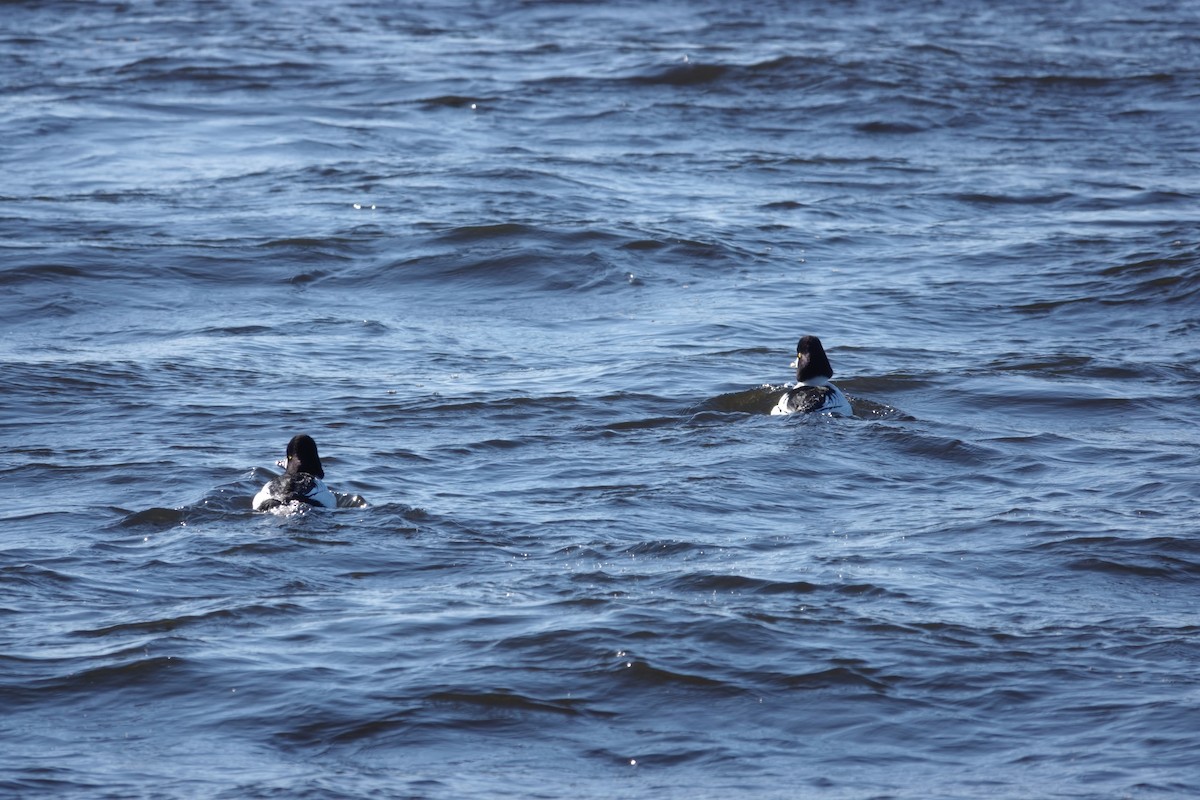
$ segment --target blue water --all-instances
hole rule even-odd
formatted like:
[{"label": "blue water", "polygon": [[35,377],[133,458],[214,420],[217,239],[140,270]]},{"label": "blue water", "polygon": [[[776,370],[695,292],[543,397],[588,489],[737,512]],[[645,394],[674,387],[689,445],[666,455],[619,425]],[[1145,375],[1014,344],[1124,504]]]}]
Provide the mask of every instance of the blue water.
[{"label": "blue water", "polygon": [[[617,2],[50,2],[0,2],[0,796],[18,797],[291,798],[1158,798],[1200,794],[1200,525],[1197,521],[1200,367],[1200,6],[1192,2]],[[315,437],[340,509],[287,515],[252,513],[249,502],[299,432]],[[856,418],[769,417],[803,333],[821,336]]]}]

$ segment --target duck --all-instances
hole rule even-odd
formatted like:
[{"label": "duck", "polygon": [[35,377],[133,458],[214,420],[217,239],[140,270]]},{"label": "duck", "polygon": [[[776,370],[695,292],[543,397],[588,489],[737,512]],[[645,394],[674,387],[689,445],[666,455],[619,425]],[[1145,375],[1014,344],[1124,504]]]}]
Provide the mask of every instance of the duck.
[{"label": "duck", "polygon": [[323,481],[324,473],[315,441],[306,434],[295,435],[287,444],[287,461],[279,463],[285,467],[284,473],[271,479],[252,499],[252,508],[256,511],[268,511],[295,503],[324,508],[334,508],[338,505],[335,496]]},{"label": "duck", "polygon": [[819,413],[844,417],[853,416],[853,411],[847,398],[837,386],[830,382],[834,373],[819,337],[812,335],[803,335],[796,345],[796,359],[789,365],[796,369],[797,383],[790,386],[771,410],[771,415],[785,415],[797,413]]}]

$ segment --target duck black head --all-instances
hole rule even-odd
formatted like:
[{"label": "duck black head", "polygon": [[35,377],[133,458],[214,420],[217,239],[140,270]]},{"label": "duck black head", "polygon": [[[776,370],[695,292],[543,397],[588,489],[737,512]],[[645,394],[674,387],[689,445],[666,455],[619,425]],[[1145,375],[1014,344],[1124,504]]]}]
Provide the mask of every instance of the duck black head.
[{"label": "duck black head", "polygon": [[324,478],[324,473],[315,441],[308,435],[301,434],[293,437],[288,443],[287,452],[286,473],[290,475],[305,473],[318,478]]},{"label": "duck black head", "polygon": [[799,339],[796,349],[796,360],[790,365],[796,368],[797,380],[804,382],[819,376],[832,379],[833,370],[819,338],[812,335],[805,335]]}]

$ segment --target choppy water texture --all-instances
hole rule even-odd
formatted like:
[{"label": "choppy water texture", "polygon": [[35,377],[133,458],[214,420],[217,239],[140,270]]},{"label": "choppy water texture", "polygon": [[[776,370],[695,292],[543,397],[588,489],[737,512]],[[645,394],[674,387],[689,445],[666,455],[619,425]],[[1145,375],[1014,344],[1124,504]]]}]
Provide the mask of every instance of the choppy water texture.
[{"label": "choppy water texture", "polygon": [[[1200,270],[1200,11],[1195,2],[977,2],[349,2],[0,2],[0,519],[0,794],[23,797],[1084,798],[1196,796],[1200,791],[1200,525],[1197,520]],[[297,432],[314,435],[343,508],[288,516],[252,514],[248,502]],[[857,418],[779,418],[766,415],[802,332],[822,336]]]}]

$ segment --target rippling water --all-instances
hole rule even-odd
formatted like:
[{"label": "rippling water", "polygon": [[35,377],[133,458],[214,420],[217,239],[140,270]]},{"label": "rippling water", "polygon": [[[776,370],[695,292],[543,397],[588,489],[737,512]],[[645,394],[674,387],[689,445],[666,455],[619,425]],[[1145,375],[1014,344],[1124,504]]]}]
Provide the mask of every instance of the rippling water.
[{"label": "rippling water", "polygon": [[[0,480],[5,491],[0,540],[0,793],[23,797],[1166,797],[1200,793],[1200,656],[1197,396],[1200,392],[1200,7],[1190,2],[557,3],[61,2],[0,2]],[[251,513],[249,500],[299,431],[316,437],[341,509],[285,516]],[[768,417],[800,333],[822,336],[856,419]]]}]

